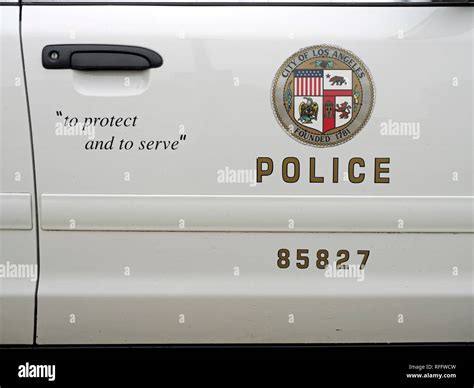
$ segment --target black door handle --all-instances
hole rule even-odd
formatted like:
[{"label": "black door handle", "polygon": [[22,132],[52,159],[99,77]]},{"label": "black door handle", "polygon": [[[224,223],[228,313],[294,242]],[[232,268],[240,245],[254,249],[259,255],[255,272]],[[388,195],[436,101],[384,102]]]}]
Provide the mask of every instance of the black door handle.
[{"label": "black door handle", "polygon": [[70,45],[49,45],[44,47],[42,53],[42,63],[44,68],[49,69],[99,70],[143,70],[162,66],[163,61],[161,56],[153,50],[135,46],[115,45],[76,44]]}]

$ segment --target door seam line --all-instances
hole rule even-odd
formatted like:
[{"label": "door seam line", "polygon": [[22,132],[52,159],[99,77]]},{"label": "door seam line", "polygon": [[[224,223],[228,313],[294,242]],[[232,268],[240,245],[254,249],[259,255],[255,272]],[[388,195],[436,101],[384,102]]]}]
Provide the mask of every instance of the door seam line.
[{"label": "door seam line", "polygon": [[33,221],[35,226],[36,242],[37,273],[37,278],[34,299],[34,314],[33,337],[33,345],[37,345],[37,324],[38,302],[38,295],[40,276],[40,251],[39,228],[39,212],[38,201],[37,182],[36,173],[35,156],[33,140],[32,122],[30,109],[29,98],[26,74],[25,59],[23,46],[22,27],[22,1],[20,0],[19,7],[19,32],[20,46],[23,75],[23,80],[25,89],[25,93],[30,139],[31,156],[33,172],[33,191],[34,219]]}]

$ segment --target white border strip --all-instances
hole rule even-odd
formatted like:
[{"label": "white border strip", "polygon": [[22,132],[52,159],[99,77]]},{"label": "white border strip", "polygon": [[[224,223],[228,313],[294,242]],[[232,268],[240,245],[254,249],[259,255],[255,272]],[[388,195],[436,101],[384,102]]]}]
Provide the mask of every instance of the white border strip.
[{"label": "white border strip", "polygon": [[257,232],[409,232],[474,233],[474,196],[428,196],[424,197],[410,196],[260,196],[234,195],[128,195],[42,194],[41,199],[41,226],[43,230],[80,231],[176,231]]},{"label": "white border strip", "polygon": [[32,230],[32,218],[31,195],[28,193],[0,193],[0,230]]}]

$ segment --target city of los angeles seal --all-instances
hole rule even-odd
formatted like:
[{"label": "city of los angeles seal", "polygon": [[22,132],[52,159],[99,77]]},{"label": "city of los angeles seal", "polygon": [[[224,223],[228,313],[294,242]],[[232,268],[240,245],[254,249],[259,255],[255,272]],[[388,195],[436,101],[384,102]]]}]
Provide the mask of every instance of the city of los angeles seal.
[{"label": "city of los angeles seal", "polygon": [[351,139],[366,125],[373,109],[375,98],[375,91],[373,81],[368,69],[362,61],[351,52],[336,46],[322,45],[317,45],[300,50],[288,58],[278,70],[274,78],[272,88],[272,102],[275,115],[279,123],[290,136],[302,143],[318,147],[326,147],[338,145]]}]

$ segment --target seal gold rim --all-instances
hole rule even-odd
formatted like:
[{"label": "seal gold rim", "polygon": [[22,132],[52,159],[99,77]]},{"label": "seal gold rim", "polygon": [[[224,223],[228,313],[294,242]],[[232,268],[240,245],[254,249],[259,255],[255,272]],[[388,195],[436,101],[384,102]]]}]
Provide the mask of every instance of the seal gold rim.
[{"label": "seal gold rim", "polygon": [[[361,59],[351,51],[337,45],[322,44],[318,45],[313,45],[302,48],[288,57],[278,69],[274,77],[273,78],[271,90],[271,102],[273,112],[280,126],[288,136],[299,143],[318,148],[327,148],[336,146],[347,142],[356,136],[367,124],[372,114],[375,103],[375,86],[371,72]],[[291,132],[291,128],[288,128],[281,117],[277,109],[277,103],[276,88],[282,72],[296,56],[309,50],[320,49],[323,48],[340,50],[353,57],[358,63],[358,64],[363,70],[368,79],[368,84],[370,88],[368,91],[371,98],[368,109],[362,121],[354,131],[348,136],[332,143],[324,144],[317,144],[303,141],[296,137]],[[366,92],[363,88],[364,94]]]}]

